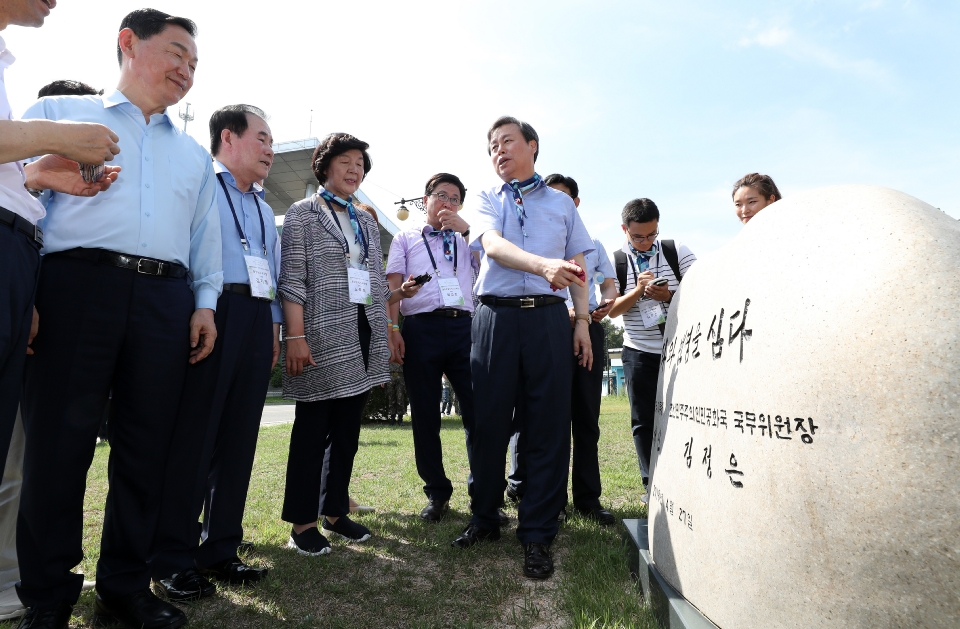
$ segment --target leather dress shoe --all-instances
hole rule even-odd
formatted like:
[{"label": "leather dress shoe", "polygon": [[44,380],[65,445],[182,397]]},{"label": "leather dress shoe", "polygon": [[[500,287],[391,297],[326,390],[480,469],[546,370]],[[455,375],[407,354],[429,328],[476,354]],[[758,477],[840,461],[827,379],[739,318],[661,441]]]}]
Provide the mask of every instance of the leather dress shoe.
[{"label": "leather dress shoe", "polygon": [[135,629],[176,629],[187,624],[187,618],[183,611],[157,597],[147,588],[124,596],[105,598],[98,593],[94,603],[93,627],[110,627],[118,624]]},{"label": "leather dress shoe", "polygon": [[254,542],[247,540],[243,540],[238,547],[237,554],[247,554],[251,553],[255,551],[255,547]]},{"label": "leather dress shoe", "polygon": [[17,626],[17,629],[67,629],[71,615],[73,606],[66,602],[62,602],[57,605],[46,607],[36,607],[28,608]]},{"label": "leather dress shoe", "polygon": [[440,501],[431,499],[426,507],[420,512],[420,517],[426,521],[437,522],[441,521],[447,513],[449,509],[449,500]]},{"label": "leather dress shoe", "polygon": [[526,577],[536,579],[545,579],[552,575],[554,570],[553,561],[550,555],[548,546],[540,543],[532,542],[524,545],[524,565],[523,572]]},{"label": "leather dress shoe", "polygon": [[510,519],[508,515],[501,509],[498,509],[499,523],[501,527],[509,525]]},{"label": "leather dress shoe", "polygon": [[266,568],[257,568],[246,564],[238,558],[234,557],[201,569],[200,572],[204,575],[208,575],[231,584],[240,585],[258,581],[265,577],[268,571]]},{"label": "leather dress shoe", "polygon": [[180,602],[197,600],[211,596],[216,593],[216,587],[194,569],[190,568],[174,574],[167,578],[158,581],[159,586],[166,596],[168,600]]},{"label": "leather dress shoe", "polygon": [[491,530],[482,528],[474,524],[469,524],[464,530],[451,544],[454,547],[464,549],[468,548],[482,541],[496,541],[500,539],[500,534],[499,530]]},{"label": "leather dress shoe", "polygon": [[606,509],[599,505],[593,507],[582,509],[578,507],[576,510],[581,516],[595,521],[602,526],[609,526],[616,523],[616,517]]},{"label": "leather dress shoe", "polygon": [[507,499],[511,501],[515,505],[519,505],[521,497],[514,486],[508,485],[506,489],[506,495]]}]

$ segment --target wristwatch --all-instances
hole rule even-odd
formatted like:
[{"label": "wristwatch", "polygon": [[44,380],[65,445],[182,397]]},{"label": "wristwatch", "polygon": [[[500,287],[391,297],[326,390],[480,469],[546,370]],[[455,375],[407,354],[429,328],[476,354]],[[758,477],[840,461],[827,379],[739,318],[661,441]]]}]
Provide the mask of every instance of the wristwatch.
[{"label": "wristwatch", "polygon": [[575,320],[583,320],[587,322],[589,324],[591,320],[591,316],[588,314],[578,314],[576,315],[575,316]]}]

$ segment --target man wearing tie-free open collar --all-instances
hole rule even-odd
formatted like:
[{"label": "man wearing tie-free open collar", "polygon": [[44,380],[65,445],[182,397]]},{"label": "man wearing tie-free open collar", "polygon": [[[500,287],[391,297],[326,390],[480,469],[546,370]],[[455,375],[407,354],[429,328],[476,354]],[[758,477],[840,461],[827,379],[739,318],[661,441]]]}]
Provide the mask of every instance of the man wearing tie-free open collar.
[{"label": "man wearing tie-free open collar", "polygon": [[[586,284],[579,276],[585,266],[583,254],[595,248],[570,196],[548,187],[534,170],[540,139],[532,126],[509,116],[498,119],[488,132],[488,152],[501,184],[480,192],[463,211],[471,229],[471,247],[483,253],[476,288],[481,304],[473,322],[471,359],[475,412],[471,464],[474,479],[473,518],[452,545],[463,548],[500,537],[498,512],[505,490],[504,465],[516,407],[529,437],[526,445],[528,489],[518,508],[517,536],[524,548],[524,574],[531,578],[547,578],[554,572],[549,548],[558,531],[557,517],[566,499],[571,424],[570,387],[572,372],[571,351],[587,369],[593,365]],[[572,345],[569,318],[564,297],[555,291],[570,287],[576,314]]]},{"label": "man wearing tie-free open collar", "polygon": [[24,117],[106,124],[119,136],[121,176],[110,189],[90,199],[52,193],[43,225],[46,237],[36,303],[42,322],[27,364],[22,408],[26,439],[23,487],[16,538],[22,574],[18,594],[35,618],[25,627],[65,627],[84,578],[71,570],[83,559],[84,490],[104,406],[112,389],[109,482],[97,575],[93,624],[114,624],[155,629],[179,627],[186,623],[185,613],[151,593],[149,555],[159,515],[165,470],[187,365],[207,358],[216,338],[214,314],[222,284],[221,236],[216,201],[216,179],[208,152],[178,128],[165,110],[180,101],[191,89],[198,60],[194,22],[145,8],[128,14],[121,23],[116,45],[121,77],[116,90],[104,96],[46,97],[28,109]]}]

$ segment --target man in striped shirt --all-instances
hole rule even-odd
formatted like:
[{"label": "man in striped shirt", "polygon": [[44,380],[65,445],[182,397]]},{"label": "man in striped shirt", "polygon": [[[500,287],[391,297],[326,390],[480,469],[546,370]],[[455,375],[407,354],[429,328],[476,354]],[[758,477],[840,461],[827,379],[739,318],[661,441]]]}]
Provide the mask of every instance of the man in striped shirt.
[{"label": "man in striped shirt", "polygon": [[[622,355],[626,389],[631,408],[631,427],[644,487],[648,486],[658,376],[663,342],[663,329],[673,295],[678,288],[681,279],[696,259],[688,247],[670,240],[659,241],[659,210],[653,201],[643,198],[628,202],[622,212],[622,227],[627,240],[616,256],[618,269],[616,283],[619,296],[608,314],[612,318],[622,315],[624,322],[624,344]],[[627,262],[624,275],[621,260]],[[641,501],[648,501],[645,493]]]}]

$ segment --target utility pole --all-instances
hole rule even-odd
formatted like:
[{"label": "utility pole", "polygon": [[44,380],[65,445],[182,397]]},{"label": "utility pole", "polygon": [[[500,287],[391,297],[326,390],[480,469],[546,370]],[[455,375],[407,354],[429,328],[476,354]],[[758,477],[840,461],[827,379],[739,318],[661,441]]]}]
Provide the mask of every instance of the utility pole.
[{"label": "utility pole", "polygon": [[313,111],[311,108],[310,113],[309,130],[308,134],[308,138],[312,137],[312,123]]},{"label": "utility pole", "polygon": [[191,111],[191,103],[187,102],[185,110],[181,109],[178,114],[180,119],[184,120],[183,130],[186,134],[187,123],[194,120],[194,115]]}]

